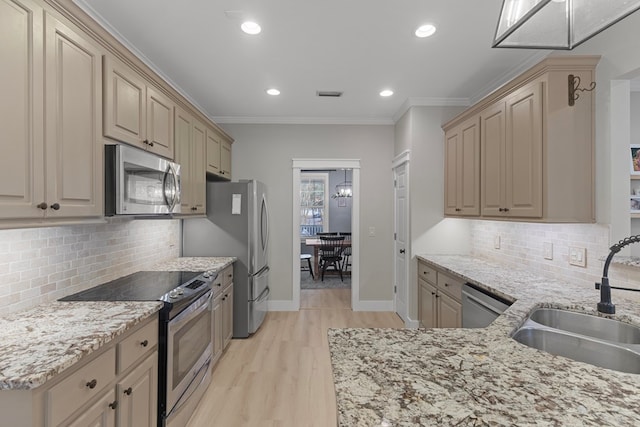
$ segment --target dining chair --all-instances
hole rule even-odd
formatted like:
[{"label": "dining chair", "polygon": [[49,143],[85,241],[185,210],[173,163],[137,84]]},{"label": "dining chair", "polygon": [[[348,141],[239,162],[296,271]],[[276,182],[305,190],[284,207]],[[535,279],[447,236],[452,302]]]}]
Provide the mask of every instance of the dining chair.
[{"label": "dining chair", "polygon": [[343,243],[345,238],[344,236],[330,235],[319,236],[321,244],[320,260],[321,276],[321,280],[324,281],[324,276],[327,269],[331,267],[338,272],[342,281],[343,281],[342,268],[342,257]]},{"label": "dining chair", "polygon": [[350,244],[344,246],[342,254],[343,260],[342,269],[346,273],[351,265],[350,260],[352,254],[351,239],[352,232],[340,232],[339,235],[345,237],[344,242]]},{"label": "dining chair", "polygon": [[308,267],[311,277],[311,278],[315,280],[315,278],[311,262],[312,256],[311,254],[305,254],[307,253],[303,254],[300,254],[300,258],[301,262],[305,260],[307,261]]}]

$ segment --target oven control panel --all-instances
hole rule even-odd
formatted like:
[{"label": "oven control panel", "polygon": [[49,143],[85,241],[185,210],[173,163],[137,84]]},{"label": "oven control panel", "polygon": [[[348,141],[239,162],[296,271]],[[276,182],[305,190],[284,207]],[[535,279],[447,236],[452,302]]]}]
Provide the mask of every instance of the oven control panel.
[{"label": "oven control panel", "polygon": [[216,271],[206,271],[187,282],[173,289],[163,296],[161,300],[168,302],[175,302],[187,298],[191,298],[202,293],[211,288],[213,283],[217,276]]}]

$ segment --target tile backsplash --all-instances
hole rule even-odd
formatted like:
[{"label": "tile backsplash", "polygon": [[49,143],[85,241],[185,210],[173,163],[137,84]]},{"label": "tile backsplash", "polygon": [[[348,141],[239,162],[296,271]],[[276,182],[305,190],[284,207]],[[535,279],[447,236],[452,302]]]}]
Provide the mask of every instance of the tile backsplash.
[{"label": "tile backsplash", "polygon": [[[495,260],[508,265],[524,267],[541,275],[580,284],[591,289],[601,280],[605,257],[609,254],[610,238],[609,226],[598,224],[545,224],[514,222],[471,220],[472,253],[477,256]],[[612,285],[640,289],[640,268],[612,263],[608,275]],[[586,248],[586,268],[569,264],[569,247]],[[552,244],[553,259],[544,259],[544,243]],[[640,292],[624,292],[625,297],[640,301]],[[614,259],[623,259],[623,253],[618,253]],[[495,248],[498,235],[500,249]],[[613,297],[615,303],[615,294],[622,291],[614,291]]]},{"label": "tile backsplash", "polygon": [[136,220],[113,218],[104,224],[98,224],[10,230],[0,230],[0,306],[4,314],[32,307],[41,303],[48,302],[139,270],[150,267],[159,262],[180,256],[181,228],[180,220]]}]

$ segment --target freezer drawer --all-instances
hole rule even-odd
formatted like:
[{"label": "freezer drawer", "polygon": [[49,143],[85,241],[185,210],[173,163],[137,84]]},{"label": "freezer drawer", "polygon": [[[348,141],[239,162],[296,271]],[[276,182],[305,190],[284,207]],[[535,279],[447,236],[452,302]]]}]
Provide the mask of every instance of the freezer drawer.
[{"label": "freezer drawer", "polygon": [[268,308],[268,304],[269,288],[267,287],[259,297],[258,299],[249,302],[249,334],[255,333],[262,323],[266,315]]}]

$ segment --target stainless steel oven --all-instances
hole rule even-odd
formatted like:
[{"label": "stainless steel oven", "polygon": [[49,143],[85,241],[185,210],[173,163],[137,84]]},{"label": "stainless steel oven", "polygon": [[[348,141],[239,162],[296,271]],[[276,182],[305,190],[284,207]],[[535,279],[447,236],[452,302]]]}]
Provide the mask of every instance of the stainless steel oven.
[{"label": "stainless steel oven", "polygon": [[212,292],[208,291],[167,323],[167,338],[166,391],[166,425],[173,425],[172,420],[182,407],[196,391],[206,389],[210,381],[210,368],[212,353],[212,309],[211,304]]}]

